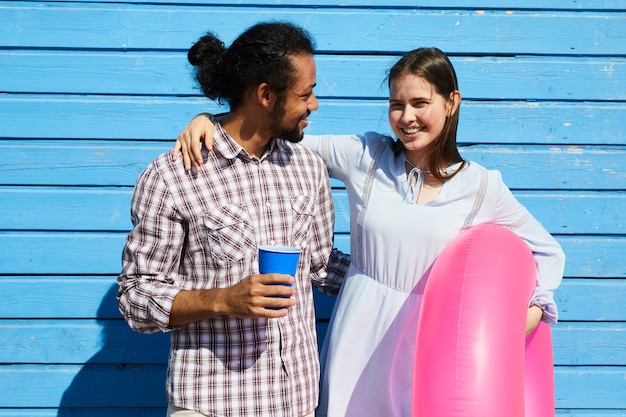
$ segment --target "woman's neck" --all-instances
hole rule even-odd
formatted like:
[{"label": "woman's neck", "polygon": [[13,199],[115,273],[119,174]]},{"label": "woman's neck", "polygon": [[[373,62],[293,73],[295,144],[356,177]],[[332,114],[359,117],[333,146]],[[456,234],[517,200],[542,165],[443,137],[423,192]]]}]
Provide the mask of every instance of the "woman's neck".
[{"label": "woman's neck", "polygon": [[412,153],[405,151],[404,153],[406,160],[411,166],[419,169],[423,171],[425,171],[429,170],[429,167],[428,158],[421,156],[416,155]]}]

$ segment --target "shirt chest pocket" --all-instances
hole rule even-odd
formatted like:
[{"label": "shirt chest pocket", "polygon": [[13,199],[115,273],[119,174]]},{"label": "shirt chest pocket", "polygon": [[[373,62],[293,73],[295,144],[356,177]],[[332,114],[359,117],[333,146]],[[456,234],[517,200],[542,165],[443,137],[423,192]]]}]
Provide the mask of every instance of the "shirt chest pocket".
[{"label": "shirt chest pocket", "polygon": [[312,203],[313,201],[311,197],[306,195],[301,195],[291,198],[291,206],[293,211],[293,215],[291,229],[291,245],[296,247],[305,248],[307,247],[312,225],[313,209]]},{"label": "shirt chest pocket", "polygon": [[230,263],[239,261],[246,258],[253,258],[256,247],[256,243],[254,231],[249,215],[244,204],[232,204],[216,208],[211,211],[204,214],[204,225],[207,231],[209,250],[215,262],[222,263]]}]

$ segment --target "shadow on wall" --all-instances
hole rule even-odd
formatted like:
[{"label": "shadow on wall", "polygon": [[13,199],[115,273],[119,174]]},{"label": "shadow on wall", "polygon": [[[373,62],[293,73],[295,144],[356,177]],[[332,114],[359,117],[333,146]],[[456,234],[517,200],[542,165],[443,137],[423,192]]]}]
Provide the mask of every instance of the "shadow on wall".
[{"label": "shadow on wall", "polygon": [[154,334],[150,335],[138,334],[130,330],[118,311],[116,297],[117,285],[113,285],[107,292],[99,307],[96,322],[101,328],[100,341],[101,349],[84,364],[77,364],[78,371],[71,384],[64,393],[57,416],[64,417],[91,416],[89,417],[120,416],[164,416],[166,407],[165,384],[166,367],[169,348],[169,336],[165,334]]}]

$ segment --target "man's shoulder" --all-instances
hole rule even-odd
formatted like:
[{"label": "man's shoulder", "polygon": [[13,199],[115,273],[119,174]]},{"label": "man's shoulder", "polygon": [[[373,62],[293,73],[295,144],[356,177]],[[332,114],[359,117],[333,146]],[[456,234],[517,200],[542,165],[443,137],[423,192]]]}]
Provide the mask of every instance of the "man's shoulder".
[{"label": "man's shoulder", "polygon": [[317,153],[306,147],[300,143],[296,143],[285,141],[283,141],[283,146],[287,149],[289,149],[293,156],[307,161],[311,161],[315,164],[321,164],[321,166],[325,166],[322,159]]},{"label": "man's shoulder", "polygon": [[173,159],[172,150],[158,155],[148,164],[139,177],[138,182],[155,181],[162,182],[168,185],[166,186],[172,190],[178,187],[173,184],[181,184],[188,181],[189,173],[185,170],[182,156],[181,154],[175,162]]},{"label": "man's shoulder", "polygon": [[178,160],[174,161],[172,152],[171,150],[160,154],[153,159],[146,168],[164,174],[173,174],[179,171],[185,172],[184,169],[184,163],[181,155],[179,155]]}]

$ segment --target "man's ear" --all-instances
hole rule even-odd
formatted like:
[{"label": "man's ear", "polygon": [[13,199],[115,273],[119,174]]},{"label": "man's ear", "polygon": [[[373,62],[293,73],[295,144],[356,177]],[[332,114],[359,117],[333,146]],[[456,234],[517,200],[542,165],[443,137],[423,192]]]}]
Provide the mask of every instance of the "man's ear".
[{"label": "man's ear", "polygon": [[262,83],[257,86],[256,93],[257,99],[261,105],[267,108],[271,107],[275,98],[275,93],[267,83]]}]

